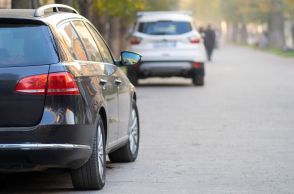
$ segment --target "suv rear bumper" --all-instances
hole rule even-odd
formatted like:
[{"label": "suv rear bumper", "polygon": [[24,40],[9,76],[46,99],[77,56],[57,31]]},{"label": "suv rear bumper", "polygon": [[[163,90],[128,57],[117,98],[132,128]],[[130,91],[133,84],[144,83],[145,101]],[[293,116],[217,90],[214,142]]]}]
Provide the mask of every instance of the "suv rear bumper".
[{"label": "suv rear bumper", "polygon": [[195,74],[204,76],[204,63],[198,63],[202,66],[196,68],[196,67],[193,66],[193,62],[189,61],[143,61],[140,66],[129,69],[130,73],[135,74],[138,78],[157,77],[173,77],[173,76],[190,78],[194,76]]}]

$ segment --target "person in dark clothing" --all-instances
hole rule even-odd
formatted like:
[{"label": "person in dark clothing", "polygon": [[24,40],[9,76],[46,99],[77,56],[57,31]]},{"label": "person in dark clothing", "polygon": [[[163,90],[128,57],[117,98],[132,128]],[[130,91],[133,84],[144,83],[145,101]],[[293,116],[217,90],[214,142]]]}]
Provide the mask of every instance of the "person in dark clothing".
[{"label": "person in dark clothing", "polygon": [[211,61],[214,48],[215,48],[216,38],[216,34],[214,30],[212,29],[211,25],[208,25],[207,29],[205,31],[204,44],[206,49],[208,60]]}]

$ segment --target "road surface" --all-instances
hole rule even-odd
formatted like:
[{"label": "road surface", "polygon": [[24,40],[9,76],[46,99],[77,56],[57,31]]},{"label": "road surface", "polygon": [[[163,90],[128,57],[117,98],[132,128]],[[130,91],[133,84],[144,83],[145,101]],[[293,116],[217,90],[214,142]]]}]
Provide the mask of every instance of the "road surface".
[{"label": "road surface", "polygon": [[151,79],[141,82],[142,86],[138,87],[138,102],[141,119],[141,145],[138,160],[131,164],[108,164],[107,177],[107,182],[103,191],[79,192],[73,190],[68,173],[37,173],[9,175],[2,181],[1,192],[6,193],[89,193],[112,194],[171,194],[218,193],[294,193],[294,59],[281,58],[270,54],[254,50],[232,46],[225,46],[216,53],[214,62],[207,64],[207,74],[205,87],[193,87],[190,80],[176,78],[168,79]]}]

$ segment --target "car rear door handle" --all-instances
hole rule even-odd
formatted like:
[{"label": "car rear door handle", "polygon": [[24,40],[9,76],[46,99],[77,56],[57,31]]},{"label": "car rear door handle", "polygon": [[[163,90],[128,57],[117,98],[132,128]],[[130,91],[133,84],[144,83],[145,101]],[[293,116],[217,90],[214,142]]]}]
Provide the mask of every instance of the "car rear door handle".
[{"label": "car rear door handle", "polygon": [[106,88],[107,80],[103,79],[100,79],[100,84],[104,90]]},{"label": "car rear door handle", "polygon": [[115,84],[119,86],[122,82],[120,79],[115,79]]}]

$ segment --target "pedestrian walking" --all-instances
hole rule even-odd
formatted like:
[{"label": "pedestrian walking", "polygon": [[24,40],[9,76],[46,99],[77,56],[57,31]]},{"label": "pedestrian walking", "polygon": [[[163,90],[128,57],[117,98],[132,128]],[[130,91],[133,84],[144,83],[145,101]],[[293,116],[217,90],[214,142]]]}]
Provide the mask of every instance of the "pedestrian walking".
[{"label": "pedestrian walking", "polygon": [[208,60],[211,61],[214,48],[215,48],[216,36],[216,34],[214,30],[213,30],[211,25],[208,25],[207,30],[206,28],[205,33],[204,42],[207,54]]}]

